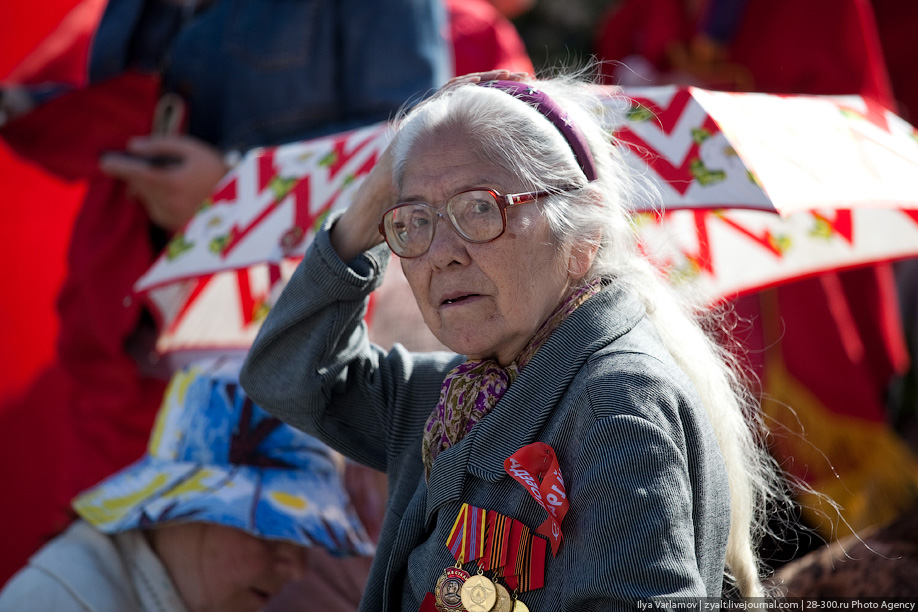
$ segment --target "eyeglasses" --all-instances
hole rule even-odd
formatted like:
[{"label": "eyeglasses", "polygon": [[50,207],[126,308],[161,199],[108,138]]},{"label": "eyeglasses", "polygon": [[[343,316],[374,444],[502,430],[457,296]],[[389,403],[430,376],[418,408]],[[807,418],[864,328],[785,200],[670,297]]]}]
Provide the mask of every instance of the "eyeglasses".
[{"label": "eyeglasses", "polygon": [[401,258],[416,258],[427,252],[434,238],[437,218],[447,218],[460,236],[469,243],[487,243],[500,237],[506,229],[506,208],[532,202],[542,197],[569,190],[539,191],[504,195],[489,189],[474,189],[457,193],[446,200],[444,207],[446,215],[427,202],[407,202],[398,204],[385,212],[379,228],[391,250]]}]

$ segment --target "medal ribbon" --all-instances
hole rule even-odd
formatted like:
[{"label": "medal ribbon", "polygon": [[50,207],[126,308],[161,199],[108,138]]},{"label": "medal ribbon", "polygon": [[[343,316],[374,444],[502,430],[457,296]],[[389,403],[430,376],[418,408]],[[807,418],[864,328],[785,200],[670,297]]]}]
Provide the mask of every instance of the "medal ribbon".
[{"label": "medal ribbon", "polygon": [[486,511],[480,508],[469,506],[465,516],[465,533],[463,554],[466,561],[471,561],[479,559],[483,556],[485,548],[486,524]]},{"label": "medal ribbon", "polygon": [[536,442],[523,447],[504,461],[505,471],[527,489],[535,500],[547,511],[548,517],[535,531],[545,536],[551,544],[552,555],[555,556],[563,538],[561,524],[568,510],[569,505],[558,460],[554,451],[548,444]]},{"label": "medal ribbon", "polygon": [[507,563],[503,569],[503,576],[508,586],[513,590],[518,590],[519,582],[519,573],[521,566],[525,564],[525,560],[528,555],[529,543],[531,539],[531,531],[526,525],[514,520],[511,526],[509,542],[509,549],[507,557]]},{"label": "medal ribbon", "polygon": [[498,570],[506,565],[508,545],[513,519],[496,512],[492,511],[487,513],[487,530],[486,545],[484,554],[479,561],[479,565],[484,572],[493,569]]},{"label": "medal ribbon", "polygon": [[462,553],[462,540],[464,533],[464,515],[467,508],[467,504],[463,504],[446,541],[446,546],[457,560]]},{"label": "medal ribbon", "polygon": [[[457,567],[466,562],[477,560],[481,571],[493,571],[493,578],[502,578],[511,589],[522,592],[543,587],[547,544],[546,539],[534,535],[531,529],[523,523],[512,518],[463,503],[451,529],[445,544],[457,561]],[[429,601],[422,605],[421,612],[425,612]]]},{"label": "medal ribbon", "polygon": [[541,537],[534,536],[530,538],[528,556],[521,560],[522,564],[520,568],[520,582],[516,589],[520,592],[523,592],[544,587],[544,573],[547,545],[547,540]]},{"label": "medal ribbon", "polygon": [[485,551],[485,538],[488,513],[482,509],[463,503],[445,544],[459,564],[481,558]]},{"label": "medal ribbon", "polygon": [[544,574],[547,542],[544,538],[533,535],[530,528],[515,520],[511,528],[510,540],[510,550],[507,557],[507,564],[503,569],[504,573],[502,577],[510,588],[518,592],[523,592],[544,587]]}]

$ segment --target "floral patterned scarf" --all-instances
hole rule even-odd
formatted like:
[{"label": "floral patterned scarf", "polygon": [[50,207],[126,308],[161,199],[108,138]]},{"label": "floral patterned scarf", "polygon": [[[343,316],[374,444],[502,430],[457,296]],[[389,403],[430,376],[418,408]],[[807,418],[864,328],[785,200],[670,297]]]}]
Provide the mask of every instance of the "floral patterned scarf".
[{"label": "floral patterned scarf", "polygon": [[599,291],[601,284],[599,280],[577,287],[542,325],[513,363],[505,369],[492,359],[465,361],[450,371],[443,382],[438,403],[427,421],[422,442],[422,457],[425,467],[425,475],[429,476],[434,461],[439,453],[458,443],[472,427],[489,413],[516,378],[521,370],[532,358],[545,341],[574,310]]}]

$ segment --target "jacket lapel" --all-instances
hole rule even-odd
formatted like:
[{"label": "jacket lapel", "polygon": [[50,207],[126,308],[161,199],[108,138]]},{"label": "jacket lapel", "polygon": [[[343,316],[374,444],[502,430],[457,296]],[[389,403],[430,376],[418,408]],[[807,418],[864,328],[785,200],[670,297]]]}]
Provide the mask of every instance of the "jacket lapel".
[{"label": "jacket lapel", "polygon": [[492,411],[473,428],[460,443],[438,455],[427,483],[426,523],[430,523],[441,505],[461,499],[468,473],[487,482],[496,482],[506,476],[503,461],[522,447],[537,440],[538,433],[549,418],[574,377],[591,355],[633,328],[644,315],[644,309],[635,296],[613,285],[590,299],[574,312],[546,342]]}]

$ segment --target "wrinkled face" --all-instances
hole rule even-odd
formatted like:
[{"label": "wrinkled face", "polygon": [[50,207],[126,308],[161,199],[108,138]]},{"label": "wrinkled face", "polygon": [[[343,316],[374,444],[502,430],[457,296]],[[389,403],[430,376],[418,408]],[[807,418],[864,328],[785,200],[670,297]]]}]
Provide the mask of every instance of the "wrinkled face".
[{"label": "wrinkled face", "polygon": [[[507,228],[503,235],[490,243],[474,244],[464,241],[446,219],[440,217],[429,252],[417,258],[402,260],[402,267],[426,323],[438,340],[455,352],[474,358],[492,358],[504,365],[511,363],[563,299],[570,286],[569,255],[557,247],[537,202],[507,208]],[[472,152],[470,140],[465,135],[447,132],[425,139],[414,147],[406,161],[399,201],[423,201],[442,209],[445,200],[458,192],[478,187],[489,188],[504,194],[526,191],[519,179],[503,169],[484,162]]]},{"label": "wrinkled face", "polygon": [[149,532],[154,549],[166,568],[190,612],[257,612],[265,607],[272,596],[276,594],[290,581],[302,578],[306,572],[305,548],[290,543],[262,539],[237,529],[215,524],[196,522],[166,525]]}]

